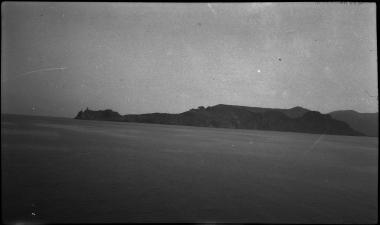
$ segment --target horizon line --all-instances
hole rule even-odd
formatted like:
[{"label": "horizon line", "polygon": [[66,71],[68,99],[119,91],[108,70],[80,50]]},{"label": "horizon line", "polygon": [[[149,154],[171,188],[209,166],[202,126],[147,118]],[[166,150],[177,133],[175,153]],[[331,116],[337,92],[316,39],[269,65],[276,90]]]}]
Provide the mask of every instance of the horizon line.
[{"label": "horizon line", "polygon": [[[210,106],[205,106],[201,105],[196,107],[190,108],[184,112],[188,111],[192,109],[196,109],[200,107],[205,107],[205,108],[209,107],[213,107],[219,105],[247,107],[251,107],[267,109],[290,109],[299,107],[310,111],[316,111],[326,115],[334,112],[343,111],[353,111],[357,113],[364,114],[376,114],[380,113],[378,111],[374,112],[360,112],[356,110],[350,109],[344,109],[334,110],[327,113],[323,113],[318,110],[309,109],[305,107],[297,105],[297,106],[286,108],[281,108],[261,107],[255,106],[239,105],[227,104],[219,103],[221,104],[217,104]],[[63,118],[72,118],[74,117],[66,116],[61,116],[42,114],[30,114],[10,112],[1,112],[1,115],[14,115],[35,116],[42,116],[46,117]],[[177,113],[163,112],[148,112],[144,113],[131,113],[121,114],[122,115],[133,115],[148,114],[159,113],[176,114],[183,113],[181,112]],[[109,108],[104,108],[106,109],[95,109],[91,111],[98,111],[111,110],[115,112],[119,113],[119,112]],[[74,111],[74,115],[80,111],[83,111],[87,109],[92,110],[88,107],[84,107],[75,113]]]}]

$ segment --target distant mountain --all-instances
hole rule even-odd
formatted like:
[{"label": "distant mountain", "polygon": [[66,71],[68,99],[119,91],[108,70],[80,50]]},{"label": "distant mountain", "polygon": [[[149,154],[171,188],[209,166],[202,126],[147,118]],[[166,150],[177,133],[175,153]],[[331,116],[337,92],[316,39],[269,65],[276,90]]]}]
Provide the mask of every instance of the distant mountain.
[{"label": "distant mountain", "polygon": [[378,136],[378,113],[360,113],[353,110],[342,110],[340,111],[335,111],[328,114],[333,118],[344,122],[345,122],[351,126],[354,129],[368,136]]},{"label": "distant mountain", "polygon": [[158,113],[142,114],[131,114],[122,116],[118,113],[108,109],[106,110],[93,111],[87,109],[78,113],[75,119],[90,120],[103,120],[128,122],[151,123],[208,127],[227,128],[252,129],[263,130],[286,131],[312,133],[318,133],[344,135],[360,136],[365,135],[352,129],[349,125],[344,122],[333,119],[330,115],[321,114],[320,112],[307,110],[301,107],[296,107],[289,109],[278,109],[238,106],[220,104],[206,108],[202,106],[179,114]]}]

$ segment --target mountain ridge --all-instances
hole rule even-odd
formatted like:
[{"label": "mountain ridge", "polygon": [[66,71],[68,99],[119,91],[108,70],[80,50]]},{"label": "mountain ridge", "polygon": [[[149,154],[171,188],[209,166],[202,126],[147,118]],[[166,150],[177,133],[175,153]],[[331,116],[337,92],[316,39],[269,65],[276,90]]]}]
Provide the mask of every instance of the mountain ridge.
[{"label": "mountain ridge", "polygon": [[194,108],[178,114],[162,113],[130,114],[122,115],[109,109],[96,111],[87,109],[78,113],[75,119],[90,120],[103,120],[125,122],[152,123],[175,125],[183,125],[207,127],[245,129],[267,130],[280,131],[287,131],[309,133],[317,133],[358,136],[364,136],[364,134],[353,129],[345,122],[333,119],[330,114],[323,114],[317,111],[312,111],[299,106],[287,109],[267,108],[220,104],[206,107],[201,106],[195,109]]}]

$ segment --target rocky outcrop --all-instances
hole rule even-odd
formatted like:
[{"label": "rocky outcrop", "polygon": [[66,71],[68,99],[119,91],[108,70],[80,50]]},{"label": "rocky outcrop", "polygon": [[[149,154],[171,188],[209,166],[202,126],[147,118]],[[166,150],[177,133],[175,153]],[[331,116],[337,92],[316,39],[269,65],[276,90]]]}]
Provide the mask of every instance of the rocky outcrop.
[{"label": "rocky outcrop", "polygon": [[75,119],[88,120],[100,120],[117,121],[121,121],[123,120],[123,116],[120,115],[120,114],[109,109],[95,111],[87,109],[83,111],[82,110],[76,115]]}]

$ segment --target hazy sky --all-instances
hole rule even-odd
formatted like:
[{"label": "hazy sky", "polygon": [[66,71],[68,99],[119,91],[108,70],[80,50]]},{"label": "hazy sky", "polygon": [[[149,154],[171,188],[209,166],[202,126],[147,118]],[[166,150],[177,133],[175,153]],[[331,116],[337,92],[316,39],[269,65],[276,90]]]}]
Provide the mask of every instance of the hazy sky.
[{"label": "hazy sky", "polygon": [[160,112],[178,113],[200,106],[211,106],[219,103],[251,106],[285,108],[300,106],[325,113],[340,109],[352,109],[361,112],[376,112],[378,107],[377,92],[376,4],[306,3],[191,3],[62,3],[58,2],[46,3],[7,2],[2,4],[1,100],[2,112],[9,113],[73,117],[81,109],[88,107],[92,109],[112,109],[122,114]]}]

